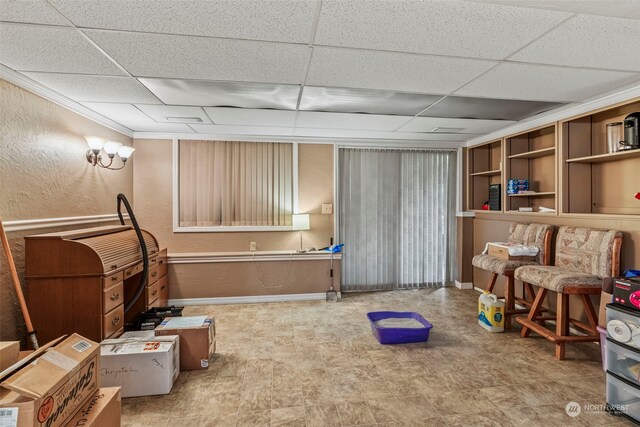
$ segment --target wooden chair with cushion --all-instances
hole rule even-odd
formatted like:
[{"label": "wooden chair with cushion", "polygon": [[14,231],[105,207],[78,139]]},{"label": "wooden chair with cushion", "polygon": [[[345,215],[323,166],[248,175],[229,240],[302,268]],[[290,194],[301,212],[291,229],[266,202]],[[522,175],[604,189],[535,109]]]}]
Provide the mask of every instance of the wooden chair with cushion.
[{"label": "wooden chair with cushion", "polygon": [[[493,292],[497,277],[501,275],[506,277],[505,294],[505,328],[510,329],[512,316],[518,314],[527,314],[530,309],[515,309],[516,302],[526,307],[531,307],[534,296],[532,285],[525,285],[524,298],[515,297],[514,282],[514,270],[519,267],[527,265],[550,265],[550,248],[553,229],[551,225],[543,224],[530,224],[514,223],[510,226],[508,242],[538,247],[539,251],[534,260],[508,260],[484,254],[476,255],[472,260],[473,266],[488,271],[492,273],[487,288],[488,292]],[[530,299],[525,298],[528,291]]]},{"label": "wooden chair with cushion", "polygon": [[[597,331],[598,317],[589,296],[601,293],[603,277],[619,275],[620,252],[622,241],[622,234],[614,230],[602,230],[578,227],[564,226],[559,229],[556,241],[555,266],[523,266],[516,269],[514,275],[516,279],[540,288],[527,317],[519,318],[515,320],[522,325],[521,336],[527,338],[532,330],[556,344],[555,356],[559,361],[565,358],[565,343],[570,342],[578,342],[599,341],[599,335]],[[569,318],[569,295],[580,295],[589,324]],[[545,316],[541,314],[543,304],[548,291],[557,293],[557,307],[555,316]],[[586,333],[586,335],[571,335],[569,329],[570,324]],[[556,320],[555,332],[544,325],[547,320]]]}]

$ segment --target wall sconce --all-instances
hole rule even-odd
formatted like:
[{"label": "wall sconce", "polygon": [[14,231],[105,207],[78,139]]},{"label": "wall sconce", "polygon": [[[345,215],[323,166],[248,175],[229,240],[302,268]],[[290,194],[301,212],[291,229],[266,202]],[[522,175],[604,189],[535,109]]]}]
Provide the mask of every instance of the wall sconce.
[{"label": "wall sconce", "polygon": [[310,230],[310,225],[309,214],[292,214],[292,230],[300,230],[300,252],[303,252],[302,241],[302,230]]},{"label": "wall sconce", "polygon": [[[115,141],[109,141],[103,138],[92,136],[84,136],[89,148],[86,153],[86,159],[91,165],[113,170],[118,170],[125,167],[127,161],[135,150],[133,147],[127,146]],[[123,163],[121,167],[115,168],[111,167],[114,158],[116,154],[119,156]],[[101,150],[104,150],[109,159],[109,163],[105,165],[102,160]]]}]

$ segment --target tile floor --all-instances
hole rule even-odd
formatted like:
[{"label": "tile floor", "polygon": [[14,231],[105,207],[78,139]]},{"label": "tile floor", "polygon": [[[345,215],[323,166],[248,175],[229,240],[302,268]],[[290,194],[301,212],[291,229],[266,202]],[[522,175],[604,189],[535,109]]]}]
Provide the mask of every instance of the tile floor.
[{"label": "tile floor", "polygon": [[[213,365],[206,371],[182,372],[170,395],[122,399],[123,426],[349,426],[354,425],[485,426],[558,426],[573,425],[596,426],[628,425],[628,421],[602,412],[588,411],[572,419],[565,414],[567,402],[600,404],[604,403],[605,385],[598,347],[592,344],[568,345],[566,361],[556,361],[553,356],[553,345],[539,337],[523,339],[515,332],[491,334],[476,324],[477,292],[448,288],[434,289],[348,295],[339,303],[305,302],[187,307],[185,315],[211,314],[215,317],[217,328],[217,353]],[[381,346],[372,335],[364,313],[379,310],[418,311],[434,325],[428,344]]]}]

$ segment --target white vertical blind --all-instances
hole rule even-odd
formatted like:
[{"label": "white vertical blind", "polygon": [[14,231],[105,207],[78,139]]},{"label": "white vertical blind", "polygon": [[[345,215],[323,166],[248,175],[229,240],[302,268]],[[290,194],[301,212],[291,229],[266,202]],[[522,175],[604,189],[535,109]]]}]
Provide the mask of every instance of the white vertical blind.
[{"label": "white vertical blind", "polygon": [[204,141],[182,140],[179,143],[179,188],[180,210],[179,215],[181,227],[250,226],[290,226],[293,206],[293,172],[292,143],[249,142],[231,141]]},{"label": "white vertical blind", "polygon": [[431,286],[447,285],[452,283],[455,269],[455,201],[456,187],[456,153],[452,151],[412,151],[341,148],[339,154],[340,239],[345,245],[342,267],[342,288],[346,291],[409,289]]}]

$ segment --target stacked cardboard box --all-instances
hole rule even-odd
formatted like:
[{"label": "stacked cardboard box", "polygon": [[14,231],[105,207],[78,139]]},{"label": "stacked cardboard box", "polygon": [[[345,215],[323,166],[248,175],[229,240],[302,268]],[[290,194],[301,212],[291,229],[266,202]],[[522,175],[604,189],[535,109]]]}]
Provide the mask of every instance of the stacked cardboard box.
[{"label": "stacked cardboard box", "polygon": [[166,318],[155,330],[155,336],[178,335],[180,338],[180,371],[190,370],[207,369],[209,365],[211,358],[215,351],[215,323],[213,318],[209,316],[193,316],[191,317],[178,317]]}]

